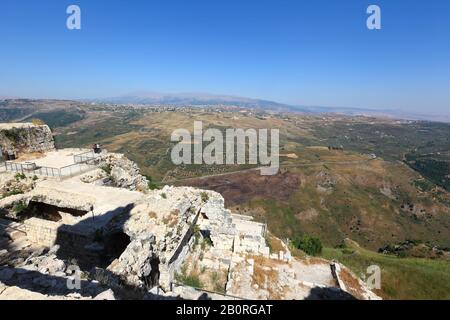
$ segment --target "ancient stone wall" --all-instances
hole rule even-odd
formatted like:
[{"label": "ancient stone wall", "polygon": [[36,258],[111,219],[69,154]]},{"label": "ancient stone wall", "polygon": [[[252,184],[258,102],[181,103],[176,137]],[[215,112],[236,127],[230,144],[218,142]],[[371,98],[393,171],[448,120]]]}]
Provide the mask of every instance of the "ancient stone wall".
[{"label": "ancient stone wall", "polygon": [[89,266],[99,264],[101,261],[101,252],[103,248],[98,249],[93,246],[93,236],[73,229],[71,226],[65,225],[59,222],[55,222],[33,217],[24,221],[24,230],[27,234],[27,238],[33,243],[50,248],[55,245],[59,246],[58,254],[66,259],[75,259],[79,262],[80,266]]},{"label": "ancient stone wall", "polygon": [[25,221],[24,224],[28,239],[32,242],[43,246],[50,247],[54,245],[56,241],[57,237],[57,233],[60,223],[41,219],[37,218],[30,218]]},{"label": "ancient stone wall", "polygon": [[95,233],[79,230],[69,225],[62,225],[58,230],[56,243],[60,248],[58,252],[63,259],[75,259],[81,267],[97,265],[101,264],[101,262],[103,247],[95,242]]}]

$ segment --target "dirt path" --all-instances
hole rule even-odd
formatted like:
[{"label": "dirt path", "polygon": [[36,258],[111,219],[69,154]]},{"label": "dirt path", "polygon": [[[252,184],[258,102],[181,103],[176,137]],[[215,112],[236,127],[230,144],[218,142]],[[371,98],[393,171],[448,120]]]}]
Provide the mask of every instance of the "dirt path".
[{"label": "dirt path", "polygon": [[[235,171],[222,173],[218,174],[208,175],[178,179],[174,179],[166,181],[160,181],[154,183],[158,184],[164,184],[178,182],[197,180],[202,180],[214,177],[225,176],[244,173],[259,170],[263,167],[255,167],[257,168],[252,168]],[[304,163],[294,164],[280,165],[280,169],[284,168],[297,167],[323,166],[324,165],[354,165],[367,163],[372,160],[368,160],[354,161],[324,161],[312,163]]]}]

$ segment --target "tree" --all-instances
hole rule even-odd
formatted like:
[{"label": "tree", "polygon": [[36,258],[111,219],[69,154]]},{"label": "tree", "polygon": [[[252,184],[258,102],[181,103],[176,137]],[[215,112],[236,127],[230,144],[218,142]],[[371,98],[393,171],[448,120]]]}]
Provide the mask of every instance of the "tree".
[{"label": "tree", "polygon": [[306,235],[302,237],[303,238],[298,237],[293,240],[293,243],[295,247],[303,251],[309,255],[315,256],[316,255],[320,254],[322,251],[322,245],[320,239],[318,238],[307,235]]}]

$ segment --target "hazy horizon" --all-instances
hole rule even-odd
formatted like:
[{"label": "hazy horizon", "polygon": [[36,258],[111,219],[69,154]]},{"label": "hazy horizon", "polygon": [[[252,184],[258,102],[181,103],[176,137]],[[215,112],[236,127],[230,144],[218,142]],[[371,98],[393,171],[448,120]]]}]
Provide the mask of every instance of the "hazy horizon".
[{"label": "hazy horizon", "polygon": [[73,1],[17,1],[7,0],[2,2],[0,14],[0,34],[5,50],[0,51],[0,96],[30,98],[75,99],[91,99],[121,96],[138,91],[151,91],[167,93],[183,93],[196,92],[267,100],[295,106],[318,106],[383,110],[395,110],[413,113],[450,114],[450,22],[447,17],[450,7],[450,3],[445,1],[374,1],[381,8],[382,30],[368,30],[366,25],[368,1],[270,1],[184,1],[134,1],[125,3],[118,1],[75,1],[81,8],[81,30],[67,30],[66,25],[66,9]]}]

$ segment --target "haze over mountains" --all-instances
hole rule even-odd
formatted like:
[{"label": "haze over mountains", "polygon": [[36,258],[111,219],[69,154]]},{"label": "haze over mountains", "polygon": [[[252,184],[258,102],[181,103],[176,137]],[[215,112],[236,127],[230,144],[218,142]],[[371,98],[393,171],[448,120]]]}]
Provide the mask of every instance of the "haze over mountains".
[{"label": "haze over mountains", "polygon": [[141,91],[128,94],[122,96],[99,99],[94,99],[95,102],[101,102],[123,104],[175,105],[234,105],[242,107],[272,109],[275,111],[291,109],[291,106],[267,100],[233,96],[229,95],[217,95],[206,93],[166,93],[147,91]]},{"label": "haze over mountains", "polygon": [[44,99],[38,99],[12,96],[4,95],[0,95],[0,100],[11,100],[62,101],[71,101],[76,103],[76,100],[84,102],[95,103],[117,104],[130,105],[134,104],[143,105],[178,106],[235,106],[245,108],[261,109],[270,112],[292,112],[316,115],[319,114],[341,114],[351,116],[361,116],[389,118],[407,120],[418,120],[442,122],[450,123],[450,115],[431,113],[421,113],[396,109],[395,108],[387,109],[356,108],[328,106],[315,106],[293,105],[281,103],[269,100],[228,95],[221,95],[205,93],[185,92],[187,93],[166,93],[150,91],[140,91],[114,97],[82,99],[52,99],[51,97]]},{"label": "haze over mountains", "polygon": [[92,102],[110,103],[119,104],[170,105],[180,106],[185,105],[197,106],[206,105],[231,105],[248,108],[259,108],[264,110],[277,112],[284,111],[298,112],[314,114],[321,113],[335,113],[356,116],[371,116],[396,118],[410,120],[424,120],[444,122],[450,122],[450,116],[434,114],[425,114],[400,110],[390,109],[353,108],[343,107],[317,106],[304,106],[284,104],[268,100],[226,95],[220,95],[205,93],[196,93],[192,92],[180,93],[166,93],[150,91],[139,91],[120,96],[114,97],[86,100]]}]

